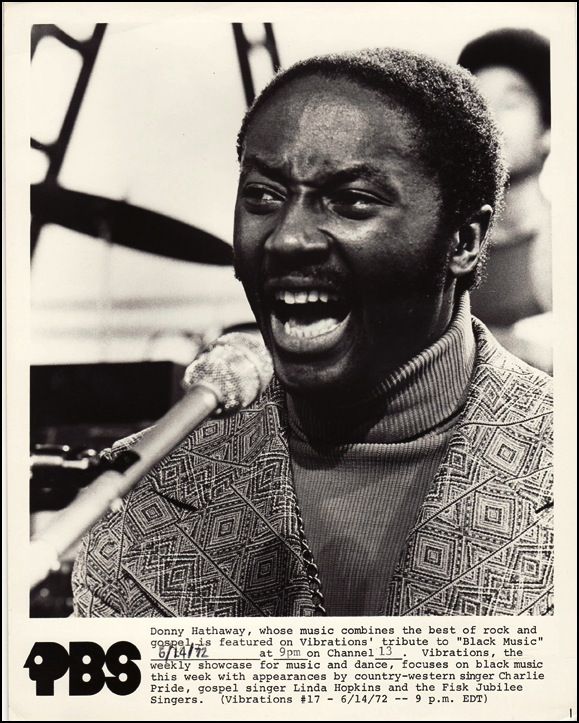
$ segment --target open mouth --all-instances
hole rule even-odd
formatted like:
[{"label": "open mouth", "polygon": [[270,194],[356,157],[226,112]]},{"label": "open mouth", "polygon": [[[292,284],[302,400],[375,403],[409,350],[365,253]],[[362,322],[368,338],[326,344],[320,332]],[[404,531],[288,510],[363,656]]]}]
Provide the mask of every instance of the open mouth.
[{"label": "open mouth", "polygon": [[350,313],[350,305],[344,295],[320,288],[277,288],[272,292],[271,325],[275,341],[282,347],[290,351],[300,352],[307,351],[321,351],[337,342],[346,326]]}]

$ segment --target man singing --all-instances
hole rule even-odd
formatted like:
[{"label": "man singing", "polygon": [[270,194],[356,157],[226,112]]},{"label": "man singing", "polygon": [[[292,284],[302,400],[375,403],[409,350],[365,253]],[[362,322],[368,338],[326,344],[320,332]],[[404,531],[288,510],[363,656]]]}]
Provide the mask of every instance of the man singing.
[{"label": "man singing", "polygon": [[255,403],[232,417],[209,421],[186,438],[85,538],[74,572],[75,614],[87,616],[480,615],[550,614],[552,607],[551,399],[549,378],[506,353],[470,314],[468,290],[480,276],[493,215],[500,206],[505,178],[496,128],[470,74],[421,55],[389,49],[309,59],[276,76],[247,113],[237,140],[241,170],[235,215],[235,266],[274,362],[275,378]]}]

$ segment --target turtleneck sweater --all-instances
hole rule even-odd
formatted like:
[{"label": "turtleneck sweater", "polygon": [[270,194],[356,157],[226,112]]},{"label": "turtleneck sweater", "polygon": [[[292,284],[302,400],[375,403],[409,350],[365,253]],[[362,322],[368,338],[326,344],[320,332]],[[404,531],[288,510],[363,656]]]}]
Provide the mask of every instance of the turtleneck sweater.
[{"label": "turtleneck sweater", "polygon": [[295,488],[303,518],[306,536],[319,570],[328,615],[381,615],[388,586],[428,489],[441,463],[454,426],[464,405],[475,360],[475,343],[471,322],[468,293],[458,300],[455,314],[446,332],[436,342],[390,374],[363,399],[347,406],[325,404],[323,408],[314,407],[308,400],[288,397],[290,431],[289,442]]}]

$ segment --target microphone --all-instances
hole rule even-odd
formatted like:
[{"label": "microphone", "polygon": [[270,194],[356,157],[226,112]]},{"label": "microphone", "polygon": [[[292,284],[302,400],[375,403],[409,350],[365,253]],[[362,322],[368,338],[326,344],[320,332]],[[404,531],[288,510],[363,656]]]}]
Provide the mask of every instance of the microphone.
[{"label": "microphone", "polygon": [[261,339],[250,334],[235,332],[224,335],[211,344],[186,370],[183,383],[187,391],[183,398],[176,404],[126,452],[122,452],[96,480],[78,494],[77,498],[63,510],[49,527],[33,538],[31,545],[31,588],[43,580],[51,570],[59,570],[61,555],[81,538],[108,510],[119,510],[121,498],[129,492],[145,474],[170,452],[195,428],[212,414],[230,414],[250,404],[264,391],[273,374],[272,360]]}]

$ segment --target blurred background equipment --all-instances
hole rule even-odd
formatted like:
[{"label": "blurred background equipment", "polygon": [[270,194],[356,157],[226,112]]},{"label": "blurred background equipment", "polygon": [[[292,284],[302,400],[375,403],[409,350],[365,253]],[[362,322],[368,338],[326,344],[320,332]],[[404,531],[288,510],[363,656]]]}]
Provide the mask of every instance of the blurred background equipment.
[{"label": "blurred background equipment", "polygon": [[[183,367],[173,361],[140,361],[153,354],[159,338],[172,335],[187,345],[167,351],[167,344],[157,354],[174,359],[192,359],[209,338],[216,336],[227,327],[255,332],[256,326],[244,300],[237,317],[224,315],[217,324],[198,319],[188,328],[172,328],[170,335],[158,324],[128,335],[142,337],[141,349],[136,351],[138,362],[114,351],[122,360],[109,362],[111,347],[109,322],[124,311],[96,297],[94,308],[102,318],[102,352],[88,352],[89,362],[73,364],[65,356],[60,363],[34,365],[31,370],[31,438],[32,444],[30,486],[31,535],[38,535],[96,474],[97,452],[119,439],[144,428],[160,417],[183,395],[180,386]],[[34,25],[32,32],[31,45],[34,68],[43,92],[35,94],[37,102],[44,93],[44,111],[53,128],[39,127],[37,136],[31,138],[31,149],[46,161],[37,165],[43,174],[31,187],[31,255],[49,274],[74,268],[74,255],[86,269],[87,254],[75,254],[89,237],[104,242],[106,256],[118,245],[167,259],[229,268],[233,262],[231,245],[210,232],[163,213],[119,199],[64,187],[59,180],[107,26],[98,23],[84,39],[55,25]],[[252,103],[257,82],[263,84],[280,67],[272,26],[265,22],[261,31],[247,36],[238,22],[232,28],[246,104]],[[67,552],[61,568],[31,590],[31,616],[59,616],[71,613],[70,572],[76,549]],[[78,247],[56,267],[46,256],[47,232],[56,227],[72,231]],[[253,72],[264,71],[262,49],[267,53],[270,63],[260,81],[254,81]],[[131,279],[142,258],[128,257],[133,273],[123,279]],[[70,92],[68,105],[62,105],[62,80]],[[71,310],[76,302],[69,298],[55,308]],[[166,306],[168,299],[154,299],[146,306]],[[124,308],[138,309],[144,302],[132,299]],[[94,335],[99,325],[88,324],[87,333]],[[40,317],[47,305],[36,303]],[[49,331],[42,325],[38,338]],[[40,52],[50,43],[49,54]],[[60,113],[53,107],[60,101]]]},{"label": "blurred background equipment", "polygon": [[[50,185],[56,183],[70,140],[102,40],[106,25],[97,23],[91,36],[84,40],[79,40],[71,36],[55,25],[33,25],[31,39],[31,51],[33,60],[40,41],[50,38],[77,53],[80,57],[81,64],[73,91],[57,137],[49,141],[42,141],[36,138],[31,138],[31,147],[45,154],[47,162],[45,182]],[[40,231],[44,223],[44,219],[33,211],[31,226],[31,253],[34,253]]]},{"label": "blurred background equipment", "polygon": [[49,222],[96,238],[104,238],[110,242],[155,254],[185,261],[230,266],[232,262],[232,247],[211,234],[168,217],[124,202],[64,189],[55,184],[46,182],[31,186],[31,209],[34,227],[38,229]]},{"label": "blurred background equipment", "polygon": [[252,36],[248,38],[241,23],[233,23],[233,30],[241,75],[247,107],[252,104],[256,94],[252,70],[252,57],[263,48],[270,57],[274,75],[281,67],[274,35],[271,23],[263,23],[263,35]]},{"label": "blurred background equipment", "polygon": [[[31,534],[35,534],[47,525],[55,518],[56,512],[70,503],[81,489],[86,486],[95,478],[98,455],[94,449],[72,449],[67,445],[34,444],[30,458],[30,492]],[[30,603],[30,613],[32,617],[60,617],[69,615],[72,610],[72,596],[70,578],[76,548],[67,555],[58,572],[53,572],[31,591]]]},{"label": "blurred background equipment", "polygon": [[57,445],[35,444],[30,459],[30,466],[32,483],[30,487],[30,509],[31,513],[43,510],[58,510],[69,504],[74,498],[78,490],[91,482],[93,477],[92,472],[98,461],[98,455],[94,449],[72,449],[67,445]]},{"label": "blurred background equipment", "polygon": [[[140,362],[32,366],[31,371],[31,427],[30,492],[31,536],[37,535],[54,520],[58,512],[74,500],[78,492],[92,482],[99,472],[96,465],[97,453],[117,440],[148,427],[182,397],[181,381],[185,367],[171,362]],[[72,610],[70,574],[76,551],[75,546],[68,551],[58,572],[54,572],[31,591],[31,617],[67,616]]]}]

